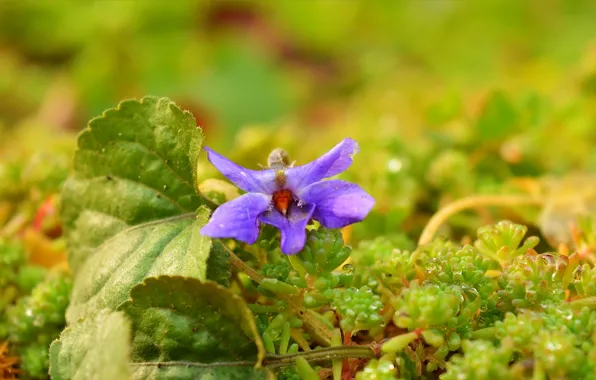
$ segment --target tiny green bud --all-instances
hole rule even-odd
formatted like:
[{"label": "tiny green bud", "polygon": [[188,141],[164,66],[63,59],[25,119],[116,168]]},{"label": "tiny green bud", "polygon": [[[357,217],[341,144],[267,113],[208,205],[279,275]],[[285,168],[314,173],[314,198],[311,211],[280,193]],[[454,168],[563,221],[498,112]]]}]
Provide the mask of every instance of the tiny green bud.
[{"label": "tiny green bud", "polygon": [[441,332],[437,330],[433,329],[427,329],[421,332],[421,334],[425,341],[425,342],[434,347],[440,347],[444,342],[444,334]]},{"label": "tiny green bud", "polygon": [[294,286],[276,279],[269,278],[265,278],[258,287],[277,294],[279,293],[282,294],[289,294],[298,295],[300,291]]},{"label": "tiny green bud", "polygon": [[311,367],[307,360],[300,356],[296,357],[296,370],[298,374],[302,380],[318,380],[320,379],[317,372]]},{"label": "tiny green bud", "polygon": [[448,336],[447,339],[447,343],[450,350],[453,351],[458,350],[461,344],[461,339],[459,335],[455,332],[451,332]]},{"label": "tiny green bud", "polygon": [[382,352],[387,353],[395,353],[400,352],[407,346],[412,342],[418,338],[418,334],[415,332],[412,332],[400,335],[399,335],[392,338],[385,342],[381,348]]},{"label": "tiny green bud", "polygon": [[270,353],[275,354],[275,348],[272,337],[271,336],[268,332],[264,332],[262,335],[263,344],[264,344],[266,351]]}]

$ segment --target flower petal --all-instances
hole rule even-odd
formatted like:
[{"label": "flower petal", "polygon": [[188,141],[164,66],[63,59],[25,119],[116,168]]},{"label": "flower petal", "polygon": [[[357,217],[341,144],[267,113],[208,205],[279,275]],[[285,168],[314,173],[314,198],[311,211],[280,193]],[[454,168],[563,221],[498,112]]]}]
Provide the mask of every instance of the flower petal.
[{"label": "flower petal", "polygon": [[270,197],[264,194],[252,193],[247,193],[233,200],[223,204],[217,208],[206,225],[201,230],[201,234],[211,237],[218,238],[232,238],[252,244],[257,240],[259,233],[259,229],[258,216],[269,209],[270,201]]},{"label": "flower petal", "polygon": [[318,221],[326,228],[340,228],[363,220],[375,204],[375,200],[356,184],[351,183],[339,180],[329,180],[315,183],[303,189],[297,194],[298,198],[302,201],[316,206],[313,218]]},{"label": "flower petal", "polygon": [[286,186],[291,190],[296,193],[302,188],[319,181],[324,178],[330,177],[345,171],[352,163],[352,156],[359,151],[359,147],[356,141],[350,138],[346,138],[321,157],[305,165],[295,167],[286,169]]},{"label": "flower petal", "polygon": [[209,148],[204,148],[208,153],[208,159],[223,175],[241,189],[247,192],[258,192],[268,194],[274,192],[277,188],[275,180],[275,173],[273,169],[261,170],[254,170],[248,169],[234,163],[228,159]]},{"label": "flower petal", "polygon": [[270,211],[264,214],[260,218],[261,222],[277,227],[281,233],[281,248],[283,253],[289,255],[295,254],[302,250],[306,241],[306,226],[312,216],[314,209],[314,205],[307,204],[300,207],[293,203],[288,210],[287,217],[283,216],[279,211],[275,210]]}]

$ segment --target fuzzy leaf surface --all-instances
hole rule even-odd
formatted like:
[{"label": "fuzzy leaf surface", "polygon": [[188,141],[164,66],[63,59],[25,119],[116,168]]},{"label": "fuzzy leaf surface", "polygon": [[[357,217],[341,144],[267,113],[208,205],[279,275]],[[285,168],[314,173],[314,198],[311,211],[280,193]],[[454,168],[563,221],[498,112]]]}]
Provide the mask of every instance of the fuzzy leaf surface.
[{"label": "fuzzy leaf surface", "polygon": [[[103,244],[76,274],[69,307],[67,311],[67,320],[70,324],[78,319],[104,308],[115,309],[129,298],[129,292],[136,285],[148,277],[163,275],[177,275],[191,277],[202,280],[213,279],[225,282],[229,267],[224,258],[210,257],[212,246],[211,239],[200,234],[200,229],[208,220],[209,210],[201,208],[197,214],[186,214],[133,227],[121,232]],[[225,255],[221,250],[214,250],[214,255]],[[209,274],[207,266],[212,263]]]},{"label": "fuzzy leaf surface", "polygon": [[204,203],[195,187],[196,164],[203,138],[202,132],[191,114],[182,110],[167,98],[145,97],[141,101],[129,100],[121,102],[117,108],[108,110],[101,116],[91,120],[88,127],[80,134],[74,161],[74,171],[63,187],[61,217],[67,239],[70,268],[76,273],[102,243],[129,227],[194,211]]},{"label": "fuzzy leaf surface", "polygon": [[58,340],[54,341],[50,347],[50,375],[53,380],[86,379],[97,379],[126,380],[131,379],[131,372],[129,368],[130,352],[130,338],[131,334],[130,323],[123,313],[106,310],[102,310],[95,315],[80,321],[65,329]]},{"label": "fuzzy leaf surface", "polygon": [[144,380],[170,380],[174,379],[179,380],[211,380],[215,379],[238,380],[275,380],[275,375],[270,371],[265,368],[243,367],[216,367],[212,366],[202,367],[187,367],[183,366],[169,367],[147,366],[133,366],[131,370],[133,379]]},{"label": "fuzzy leaf surface", "polygon": [[[130,299],[118,309],[125,312],[132,322],[133,338],[132,362],[158,362],[181,361],[202,363],[206,367],[194,367],[190,369],[168,369],[167,371],[188,371],[197,375],[191,378],[201,378],[209,373],[218,374],[217,378],[234,378],[253,370],[249,363],[258,363],[264,358],[265,351],[251,313],[244,300],[227,289],[213,282],[203,282],[194,278],[164,276],[149,278],[131,290]],[[165,368],[136,367],[134,373],[151,374],[152,378],[161,378]],[[238,366],[221,366],[216,363],[229,363],[238,362]]]}]

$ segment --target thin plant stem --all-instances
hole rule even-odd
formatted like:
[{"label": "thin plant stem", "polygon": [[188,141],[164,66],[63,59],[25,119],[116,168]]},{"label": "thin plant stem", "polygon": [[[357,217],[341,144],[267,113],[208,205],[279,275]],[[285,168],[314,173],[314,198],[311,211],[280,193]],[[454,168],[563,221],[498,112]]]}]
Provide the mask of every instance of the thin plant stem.
[{"label": "thin plant stem", "polygon": [[[293,365],[297,358],[301,357],[310,362],[317,362],[335,360],[340,360],[348,358],[374,358],[378,356],[373,349],[367,346],[341,346],[339,347],[330,347],[293,354],[283,355],[267,355],[263,362],[263,366],[269,368],[275,368]],[[254,366],[258,363],[251,361],[221,362],[203,363],[184,361],[168,361],[166,362],[145,362],[129,363],[133,366],[142,367],[152,366],[159,367],[197,367],[202,368]]]},{"label": "thin plant stem", "polygon": [[228,253],[231,265],[235,267],[239,271],[244,272],[252,280],[260,284],[261,284],[264,279],[264,277],[255,270],[249,266],[243,261],[230,249],[219,238],[218,241]]},{"label": "thin plant stem", "polygon": [[[320,321],[315,312],[304,307],[301,296],[292,295],[280,293],[276,293],[277,297],[285,302],[291,307],[293,312],[303,321],[305,329],[312,337],[318,343],[325,346],[331,345],[332,331]],[[230,262],[236,269],[245,273],[254,281],[261,284],[265,278],[255,270],[249,266],[243,261],[218,238],[218,241],[228,253],[230,258]]]},{"label": "thin plant stem", "polygon": [[481,206],[500,206],[511,207],[525,205],[541,205],[544,201],[539,197],[527,195],[476,195],[460,199],[441,208],[438,212],[434,214],[426,225],[418,241],[419,246],[428,244],[433,238],[440,226],[453,215],[463,210]]}]

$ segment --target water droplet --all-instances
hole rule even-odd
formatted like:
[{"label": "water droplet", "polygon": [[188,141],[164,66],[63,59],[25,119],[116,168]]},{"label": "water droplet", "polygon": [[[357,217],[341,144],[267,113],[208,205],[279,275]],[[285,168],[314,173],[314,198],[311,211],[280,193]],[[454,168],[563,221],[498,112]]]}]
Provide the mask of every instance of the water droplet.
[{"label": "water droplet", "polygon": [[354,271],[354,266],[351,264],[346,264],[342,267],[342,271],[348,274],[352,274]]}]

